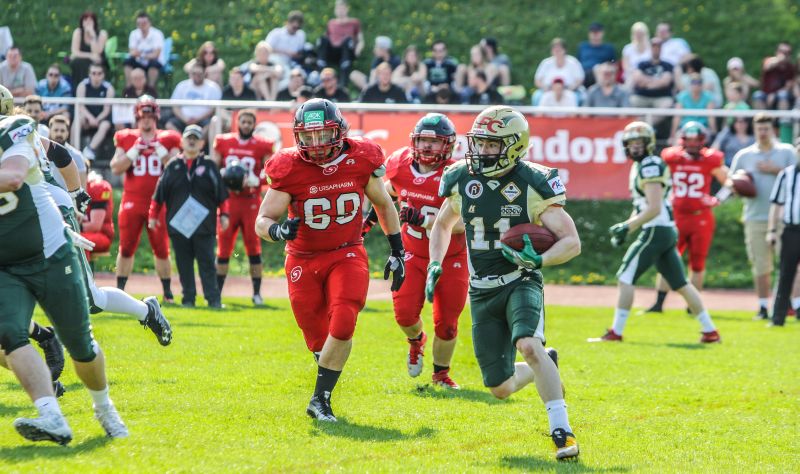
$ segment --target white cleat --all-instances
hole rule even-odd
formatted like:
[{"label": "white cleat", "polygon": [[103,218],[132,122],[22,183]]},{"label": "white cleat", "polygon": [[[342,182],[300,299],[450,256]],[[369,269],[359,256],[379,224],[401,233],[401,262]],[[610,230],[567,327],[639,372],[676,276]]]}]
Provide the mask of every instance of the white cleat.
[{"label": "white cleat", "polygon": [[251,299],[254,306],[261,306],[264,304],[262,296],[259,294],[255,295],[253,295]]},{"label": "white cleat", "polygon": [[110,404],[104,407],[94,407],[95,417],[99,422],[105,431],[107,436],[111,438],[125,438],[129,436],[128,430],[122,420],[113,404]]},{"label": "white cleat", "polygon": [[52,413],[36,418],[18,418],[13,422],[13,426],[21,436],[31,441],[51,441],[61,445],[67,445],[72,439],[72,432],[63,415],[56,413]]},{"label": "white cleat", "polygon": [[427,336],[425,332],[422,332],[420,340],[414,340],[408,339],[409,347],[409,351],[407,355],[407,367],[409,376],[416,377],[421,374],[423,367],[424,351],[427,340]]}]

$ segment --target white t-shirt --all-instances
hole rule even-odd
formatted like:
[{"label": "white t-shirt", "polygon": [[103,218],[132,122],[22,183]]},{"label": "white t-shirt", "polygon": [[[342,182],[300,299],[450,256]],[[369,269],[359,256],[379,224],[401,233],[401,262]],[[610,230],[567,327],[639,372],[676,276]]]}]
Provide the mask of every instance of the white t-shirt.
[{"label": "white t-shirt", "polygon": [[622,55],[627,61],[631,72],[637,69],[640,63],[651,59],[651,52],[649,44],[643,52],[638,51],[636,45],[632,43],[628,43],[622,50]]},{"label": "white t-shirt", "polygon": [[[177,85],[170,99],[207,100],[220,100],[222,93],[218,84],[208,79],[204,79],[204,82],[200,85],[195,85],[191,79],[186,79]],[[202,117],[213,109],[207,106],[184,106],[180,108],[182,113],[187,119],[192,119]]]},{"label": "white t-shirt", "polygon": [[667,62],[676,67],[680,65],[680,62],[683,57],[691,52],[690,46],[684,39],[673,37],[662,44],[660,56],[660,60]]},{"label": "white t-shirt", "polygon": [[543,93],[539,102],[539,106],[546,107],[577,107],[577,96],[572,90],[565,89],[562,94],[561,100],[557,100],[555,93],[552,91],[547,91]]},{"label": "white t-shirt", "polygon": [[[287,28],[284,26],[282,27],[271,30],[266,37],[265,41],[272,47],[276,54],[284,55],[281,53],[277,53],[277,51],[290,51],[294,53],[297,53],[303,50],[306,40],[305,32],[301,29],[297,30],[293,35],[288,32]],[[290,57],[284,58],[288,61]]]},{"label": "white t-shirt", "polygon": [[136,49],[143,55],[150,54],[157,49],[163,50],[164,42],[164,35],[160,30],[154,27],[150,27],[147,36],[143,38],[142,31],[138,28],[132,30],[129,36],[129,40],[128,45],[129,49]]},{"label": "white t-shirt", "polygon": [[574,57],[570,55],[566,55],[563,67],[558,67],[554,57],[549,57],[543,60],[539,65],[536,71],[534,81],[543,80],[545,85],[548,89],[555,78],[562,78],[566,87],[570,89],[575,89],[583,83],[584,77],[584,71],[579,61]]}]

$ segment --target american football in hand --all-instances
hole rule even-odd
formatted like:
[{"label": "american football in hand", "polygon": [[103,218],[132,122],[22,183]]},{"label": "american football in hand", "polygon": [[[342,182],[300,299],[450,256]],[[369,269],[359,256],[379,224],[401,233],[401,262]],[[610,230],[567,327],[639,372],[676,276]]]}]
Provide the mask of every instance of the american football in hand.
[{"label": "american football in hand", "polygon": [[746,170],[738,170],[731,176],[732,186],[737,195],[750,198],[755,197],[757,193],[752,177]]},{"label": "american football in hand", "polygon": [[529,237],[533,246],[537,253],[541,254],[551,248],[557,240],[554,234],[546,228],[532,223],[523,223],[511,227],[501,238],[501,242],[517,250],[522,250],[524,247],[523,235],[527,234]]}]

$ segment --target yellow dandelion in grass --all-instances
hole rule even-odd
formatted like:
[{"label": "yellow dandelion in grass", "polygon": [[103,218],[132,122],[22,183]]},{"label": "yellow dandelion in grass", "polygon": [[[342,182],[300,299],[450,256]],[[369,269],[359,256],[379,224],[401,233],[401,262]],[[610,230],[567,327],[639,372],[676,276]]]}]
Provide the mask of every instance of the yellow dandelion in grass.
[{"label": "yellow dandelion in grass", "polygon": [[192,32],[190,36],[193,41],[197,40],[198,35],[197,34],[196,32]]},{"label": "yellow dandelion in grass", "polygon": [[170,35],[174,42],[176,42],[180,41],[181,37],[179,31],[177,30],[173,30]]}]

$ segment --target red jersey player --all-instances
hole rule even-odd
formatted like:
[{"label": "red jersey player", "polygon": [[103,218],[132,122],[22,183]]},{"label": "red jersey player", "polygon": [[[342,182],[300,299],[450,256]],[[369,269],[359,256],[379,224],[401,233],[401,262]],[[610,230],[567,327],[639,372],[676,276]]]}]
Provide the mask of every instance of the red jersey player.
[{"label": "red jersey player", "polygon": [[260,292],[262,277],[261,241],[255,231],[255,223],[261,198],[260,193],[262,169],[265,161],[273,154],[273,142],[263,137],[253,134],[256,122],[256,112],[252,109],[243,109],[237,115],[238,132],[219,135],[214,140],[212,157],[224,174],[227,167],[241,165],[247,172],[244,182],[238,181],[230,190],[230,196],[220,209],[221,221],[228,216],[228,225],[223,230],[223,221],[218,228],[217,275],[218,285],[221,293],[228,271],[229,260],[240,229],[250,264],[250,271],[253,287],[253,303],[257,305],[264,304]]},{"label": "red jersey player", "polygon": [[154,229],[147,228],[148,213],[151,199],[164,165],[178,152],[181,141],[181,135],[174,131],[163,131],[156,128],[160,114],[158,105],[152,96],[141,96],[133,109],[137,128],[118,131],[114,136],[116,151],[110,163],[113,174],[125,174],[124,184],[118,218],[120,240],[117,261],[117,287],[123,290],[133,267],[133,258],[141,237],[142,227],[146,228],[149,241],[155,257],[155,267],[163,286],[164,302],[173,303],[174,299],[170,287],[170,275],[171,271],[165,213],[166,209],[162,209],[161,218],[162,224]]},{"label": "red jersey player", "polygon": [[[392,154],[386,162],[385,186],[389,194],[398,198],[401,206],[400,214],[403,242],[405,250],[406,280],[400,290],[392,293],[396,321],[406,335],[410,346],[407,361],[408,372],[411,377],[417,377],[422,371],[425,344],[427,339],[420,316],[425,298],[425,284],[429,260],[428,249],[429,244],[428,233],[444,199],[437,195],[444,167],[450,163],[456,138],[456,131],[451,121],[443,114],[431,113],[419,120],[411,136],[411,146],[401,148]],[[459,316],[465,305],[469,285],[464,228],[461,222],[450,243],[442,267],[441,283],[437,287],[433,305],[434,339],[433,345],[434,383],[443,387],[458,389],[458,385],[449,377],[449,368],[456,341]]]},{"label": "red jersey player", "polygon": [[91,252],[87,251],[87,257],[94,253],[101,253],[109,251],[114,235],[114,226],[112,218],[113,206],[113,192],[110,183],[102,178],[102,176],[92,171],[88,174],[87,191],[92,200],[81,225],[82,229],[81,235],[94,243],[94,248]]},{"label": "red jersey player", "polygon": [[[712,178],[722,184],[726,182],[728,172],[722,152],[704,146],[707,136],[706,128],[698,122],[690,121],[683,125],[679,132],[680,145],[663,149],[661,156],[668,165],[672,176],[672,204],[675,222],[678,232],[678,250],[681,256],[688,247],[689,255],[690,281],[698,290],[702,290],[704,277],[706,259],[712,242],[715,228],[715,218],[711,208],[719,204],[719,200],[710,194]],[[662,312],[664,300],[668,291],[668,286],[660,275],[657,279],[658,292],[657,301],[647,312]]]},{"label": "red jersey player", "polygon": [[[285,267],[292,310],[308,346],[319,362],[315,389],[306,413],[317,420],[336,422],[330,403],[330,396],[349,356],[358,313],[365,303],[369,280],[368,262],[361,235],[363,219],[361,211],[365,196],[372,202],[390,243],[391,253],[384,270],[384,279],[392,278],[392,291],[399,290],[404,278],[403,249],[397,213],[382,183],[384,157],[380,147],[367,139],[346,138],[348,125],[334,103],[323,99],[313,99],[299,106],[294,121],[295,147],[282,149],[267,162],[266,173],[271,186],[262,202],[256,224],[257,234],[268,242],[287,241]],[[287,220],[277,222],[288,209],[289,213]]]}]

